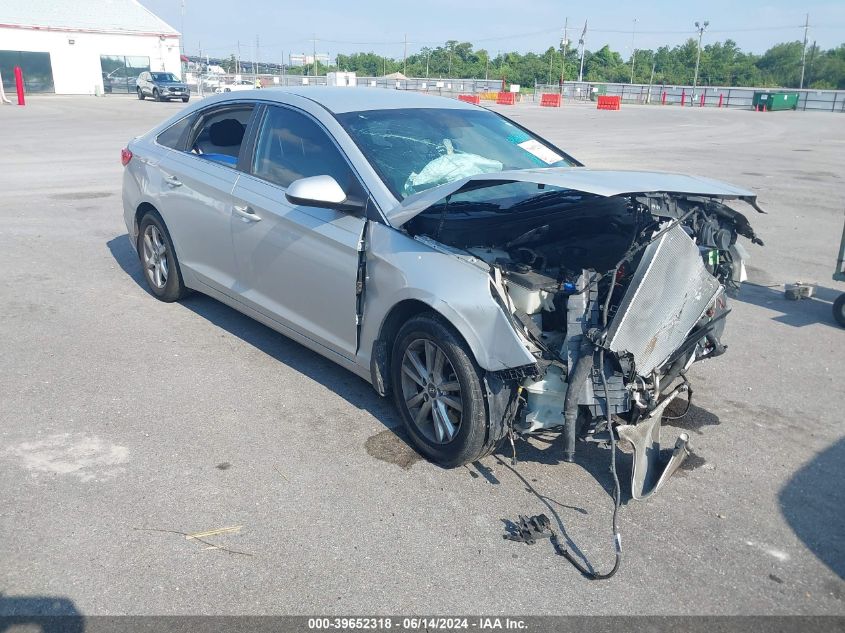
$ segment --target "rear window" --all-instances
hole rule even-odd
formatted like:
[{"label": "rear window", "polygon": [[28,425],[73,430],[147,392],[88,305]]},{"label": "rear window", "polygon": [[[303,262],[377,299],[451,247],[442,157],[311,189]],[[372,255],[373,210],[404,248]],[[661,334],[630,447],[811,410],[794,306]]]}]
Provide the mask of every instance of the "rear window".
[{"label": "rear window", "polygon": [[241,147],[245,137],[246,130],[254,109],[254,104],[238,104],[240,105],[215,108],[202,114],[198,125],[194,126],[186,146],[186,150],[204,159],[220,164],[236,168]]},{"label": "rear window", "polygon": [[159,145],[180,151],[184,150],[185,144],[185,137],[194,118],[189,116],[178,121],[159,134],[155,140]]}]

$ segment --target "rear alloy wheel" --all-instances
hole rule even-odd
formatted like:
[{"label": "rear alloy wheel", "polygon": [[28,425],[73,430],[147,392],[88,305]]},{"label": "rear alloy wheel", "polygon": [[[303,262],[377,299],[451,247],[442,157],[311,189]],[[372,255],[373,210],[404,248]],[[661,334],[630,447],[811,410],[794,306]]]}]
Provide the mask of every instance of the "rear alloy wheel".
[{"label": "rear alloy wheel", "polygon": [[137,88],[137,96],[139,100],[144,100],[144,97],[141,87]]},{"label": "rear alloy wheel", "polygon": [[169,302],[177,301],[185,296],[186,292],[178,262],[168,233],[162,221],[156,213],[147,213],[141,221],[139,228],[139,254],[144,271],[144,276],[151,293],[162,301]]},{"label": "rear alloy wheel", "polygon": [[391,360],[391,382],[395,403],[403,419],[408,434],[416,448],[429,459],[445,467],[456,467],[474,461],[486,455],[494,448],[499,438],[488,438],[487,410],[482,389],[482,370],[477,366],[467,345],[453,328],[437,314],[425,313],[410,319],[400,330],[394,344]]}]

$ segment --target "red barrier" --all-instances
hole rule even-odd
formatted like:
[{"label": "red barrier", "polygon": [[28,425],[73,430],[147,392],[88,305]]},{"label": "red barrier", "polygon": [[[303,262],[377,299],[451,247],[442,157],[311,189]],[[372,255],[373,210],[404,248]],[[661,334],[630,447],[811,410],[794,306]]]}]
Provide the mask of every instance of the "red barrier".
[{"label": "red barrier", "polygon": [[704,107],[705,103],[705,94],[702,94],[700,100],[700,107]]},{"label": "red barrier", "polygon": [[458,96],[458,100],[468,103],[474,104],[476,105],[480,105],[480,96],[477,95],[461,94]]},{"label": "red barrier", "polygon": [[14,69],[15,80],[16,84],[18,103],[18,105],[23,106],[25,105],[25,100],[24,85],[23,80],[22,71],[20,66],[16,66]]},{"label": "red barrier", "polygon": [[685,90],[682,90],[681,101],[681,106],[682,108],[685,104],[686,95]]},{"label": "red barrier", "polygon": [[541,96],[540,107],[560,107],[562,103],[562,95],[557,93],[543,93]]},{"label": "red barrier", "polygon": [[662,94],[662,99],[661,104],[664,105],[666,104],[667,97],[667,93],[665,90]]},{"label": "red barrier", "polygon": [[516,99],[516,93],[508,92],[499,92],[497,98],[496,103],[502,105],[515,105]]},{"label": "red barrier", "polygon": [[597,98],[597,109],[602,110],[620,110],[621,106],[621,96],[617,96],[599,95]]},{"label": "red barrier", "polygon": [[718,107],[721,108],[723,107],[723,94],[720,94],[719,97]]}]

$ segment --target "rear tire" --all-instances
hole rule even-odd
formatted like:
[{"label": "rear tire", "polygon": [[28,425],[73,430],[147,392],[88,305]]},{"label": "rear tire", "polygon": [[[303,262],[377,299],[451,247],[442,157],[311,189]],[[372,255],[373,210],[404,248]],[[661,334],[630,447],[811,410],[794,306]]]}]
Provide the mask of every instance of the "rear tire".
[{"label": "rear tire", "polygon": [[845,292],[836,299],[833,305],[833,315],[838,324],[842,327],[845,327]]},{"label": "rear tire", "polygon": [[393,346],[391,361],[391,380],[395,403],[415,448],[428,459],[444,467],[455,467],[472,462],[492,452],[500,438],[489,438],[488,413],[484,395],[483,373],[475,361],[469,348],[452,326],[436,313],[430,312],[414,317],[404,324],[398,333]]},{"label": "rear tire", "polygon": [[157,212],[150,211],[143,216],[139,224],[139,233],[137,246],[145,280],[150,291],[156,298],[164,302],[173,302],[182,299],[187,293],[176,254],[168,231],[163,221]]},{"label": "rear tire", "polygon": [[141,87],[137,88],[137,96],[139,100],[144,100],[145,98],[141,88],[139,88]]}]

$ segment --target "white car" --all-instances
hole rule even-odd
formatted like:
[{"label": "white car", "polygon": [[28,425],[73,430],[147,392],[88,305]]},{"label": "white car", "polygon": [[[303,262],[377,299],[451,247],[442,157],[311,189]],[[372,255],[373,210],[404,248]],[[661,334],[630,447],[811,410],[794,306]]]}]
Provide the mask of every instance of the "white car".
[{"label": "white car", "polygon": [[215,93],[220,93],[256,89],[255,82],[248,80],[240,80],[227,84],[221,84],[214,89]]}]

